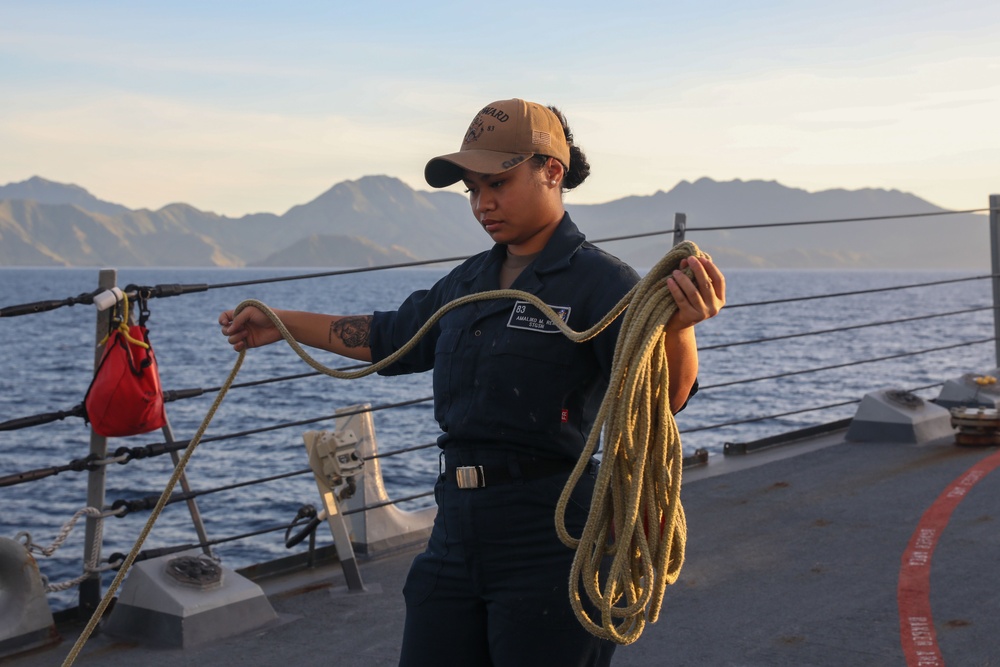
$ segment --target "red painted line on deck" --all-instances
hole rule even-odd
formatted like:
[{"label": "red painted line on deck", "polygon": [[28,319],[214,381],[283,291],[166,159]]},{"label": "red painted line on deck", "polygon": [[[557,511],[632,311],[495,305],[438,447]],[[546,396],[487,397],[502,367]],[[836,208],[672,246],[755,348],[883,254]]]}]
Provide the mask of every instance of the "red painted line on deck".
[{"label": "red painted line on deck", "polygon": [[939,537],[950,520],[952,513],[971,488],[1000,465],[1000,450],[975,464],[948,486],[922,516],[902,557],[897,594],[902,646],[908,667],[943,667],[944,662],[938,646],[929,600],[931,559]]}]

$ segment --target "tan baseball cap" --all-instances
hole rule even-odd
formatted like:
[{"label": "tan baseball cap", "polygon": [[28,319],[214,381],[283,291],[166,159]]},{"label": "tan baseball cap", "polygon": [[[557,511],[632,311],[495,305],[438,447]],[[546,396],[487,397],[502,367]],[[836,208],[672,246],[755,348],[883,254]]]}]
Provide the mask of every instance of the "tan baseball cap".
[{"label": "tan baseball cap", "polygon": [[465,135],[459,152],[432,158],[425,167],[425,180],[434,188],[446,187],[462,179],[465,170],[483,174],[495,174],[504,172],[517,166],[534,155],[538,154],[556,158],[568,169],[570,160],[570,152],[560,119],[548,107],[519,99],[492,102],[478,112]]}]

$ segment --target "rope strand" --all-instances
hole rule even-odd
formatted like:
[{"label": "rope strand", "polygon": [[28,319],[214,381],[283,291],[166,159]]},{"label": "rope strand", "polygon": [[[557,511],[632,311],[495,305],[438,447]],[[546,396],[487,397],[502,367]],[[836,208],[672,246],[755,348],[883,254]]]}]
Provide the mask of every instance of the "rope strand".
[{"label": "rope strand", "polygon": [[[593,520],[595,507],[603,507],[608,485],[600,486],[601,480],[608,480],[613,470],[618,469],[614,494],[615,526],[635,525],[638,507],[651,508],[650,496],[667,491],[669,497],[653,499],[661,506],[652,514],[676,522],[678,516],[683,530],[683,514],[679,505],[680,475],[682,460],[680,442],[669,406],[666,358],[662,340],[663,326],[677,308],[666,287],[666,276],[684,257],[702,255],[694,243],[679,243],[597,323],[580,333],[566,325],[558,314],[534,294],[512,289],[495,290],[467,295],[442,306],[401,348],[379,362],[354,371],[342,371],[326,367],[314,359],[295,340],[275,313],[260,301],[251,298],[238,304],[234,314],[252,306],[264,313],[299,357],[318,372],[339,379],[357,379],[378,372],[409,352],[444,315],[454,309],[478,301],[505,299],[529,301],[554,323],[565,336],[575,342],[584,342],[596,336],[628,308],[616,347],[609,388],[584,453],[573,472],[566,489],[572,489],[595,448],[601,424],[608,420],[609,407],[633,383],[644,383],[637,407],[631,408],[637,401],[628,401],[629,408],[643,410],[642,442],[650,443],[661,437],[670,453],[670,461],[649,468],[659,470],[660,480],[653,480],[643,501],[630,500],[631,511],[625,515],[618,487],[627,489],[625,496],[633,499],[643,492],[643,482],[634,483],[628,473],[632,457],[638,456],[638,472],[641,478],[647,450],[637,448],[631,434],[636,422],[628,419],[614,430],[613,450],[605,451],[604,462],[622,455],[626,466],[601,465],[598,490],[603,500],[598,504],[596,491],[587,525],[603,521],[602,527],[594,527],[597,539],[581,540],[574,563],[571,583],[579,579],[581,557],[592,560],[588,572],[597,572],[612,524],[602,512],[602,519]],[[650,586],[657,570],[662,573],[659,583],[675,580],[683,558],[683,538],[666,542],[667,550],[661,549],[661,540],[641,541],[638,561],[643,571],[633,573],[635,555],[620,549],[614,560],[620,576],[612,580],[610,592],[600,595],[595,575],[587,592],[603,609],[605,620],[603,626],[595,626],[582,610],[578,594],[570,600],[585,628],[599,636],[608,635],[621,643],[632,643],[645,625],[640,611],[648,604],[657,603],[649,618],[655,622],[663,592],[654,594]],[[62,665],[70,667],[92,634],[134,561],[241,367],[247,351],[243,349],[198,430],[182,454],[164,490],[128,556]],[[567,493],[564,489],[556,515],[557,531],[569,547],[574,540],[566,534],[563,518]],[[653,341],[640,346],[644,334],[630,323],[638,319],[634,311],[641,310],[646,320],[654,320],[653,326],[641,325]],[[631,613],[624,622],[632,626],[626,634],[612,628],[610,617]],[[614,606],[624,591],[630,605],[625,611]],[[642,360],[636,363],[624,357],[638,349]],[[655,374],[645,370],[656,349]],[[666,558],[670,558],[674,568],[655,567]],[[629,579],[631,586],[619,589],[618,579]],[[653,420],[646,411],[656,405],[659,412]],[[618,445],[622,438],[629,441],[625,448]],[[676,529],[666,527],[672,539]],[[629,308],[633,301],[642,308]],[[650,545],[656,558],[650,557]]]},{"label": "rope strand", "polygon": [[[570,602],[578,619],[591,634],[621,644],[630,644],[640,637],[646,623],[657,621],[667,586],[676,581],[683,564],[686,541],[686,523],[680,497],[683,457],[680,436],[670,408],[668,362],[664,341],[664,328],[677,308],[665,282],[686,256],[702,256],[696,245],[687,241],[673,248],[636,287],[617,340],[610,382],[584,450],[561,495],[556,510],[556,528],[562,542],[576,551],[570,574]],[[583,475],[589,458],[596,452],[603,432],[604,451],[588,518],[580,538],[571,537],[566,528],[565,513],[572,491]],[[584,609],[580,585],[601,616],[597,621]],[[602,584],[601,573],[607,555],[614,556]]]}]

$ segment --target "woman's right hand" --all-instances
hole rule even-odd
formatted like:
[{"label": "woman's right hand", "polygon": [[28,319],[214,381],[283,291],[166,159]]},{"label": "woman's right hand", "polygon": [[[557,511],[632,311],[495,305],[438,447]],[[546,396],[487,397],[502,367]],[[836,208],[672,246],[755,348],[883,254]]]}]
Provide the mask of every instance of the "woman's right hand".
[{"label": "woman's right hand", "polygon": [[219,317],[219,323],[222,328],[222,333],[233,347],[234,351],[239,352],[250,348],[259,347],[281,340],[281,335],[274,323],[258,309],[252,306],[247,306],[234,316],[234,310],[224,311]]}]

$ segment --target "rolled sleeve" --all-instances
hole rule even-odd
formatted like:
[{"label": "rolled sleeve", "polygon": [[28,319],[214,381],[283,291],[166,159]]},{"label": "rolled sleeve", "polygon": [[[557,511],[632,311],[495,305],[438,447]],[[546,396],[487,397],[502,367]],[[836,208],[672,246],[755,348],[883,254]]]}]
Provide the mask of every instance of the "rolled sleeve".
[{"label": "rolled sleeve", "polygon": [[[438,308],[433,290],[421,290],[409,296],[396,311],[376,311],[373,315],[370,334],[370,344],[373,362],[381,361],[405,345]],[[405,355],[389,366],[379,372],[380,375],[389,376],[423,372],[433,368],[435,347],[440,331],[436,325]]]}]

